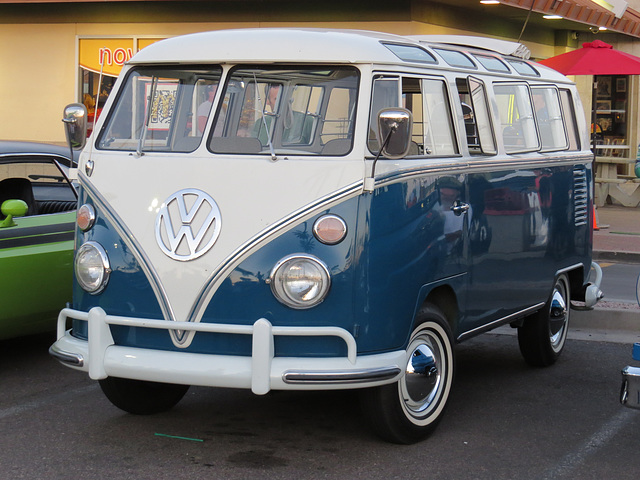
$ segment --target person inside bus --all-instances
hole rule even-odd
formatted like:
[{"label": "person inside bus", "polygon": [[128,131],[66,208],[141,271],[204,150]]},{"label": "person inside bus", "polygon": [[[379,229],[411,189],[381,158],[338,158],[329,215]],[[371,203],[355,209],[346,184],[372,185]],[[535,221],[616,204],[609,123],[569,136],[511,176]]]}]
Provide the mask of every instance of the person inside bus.
[{"label": "person inside bus", "polygon": [[552,131],[550,123],[550,117],[543,92],[533,92],[533,100],[537,123],[543,145],[550,144],[553,142]]},{"label": "person inside bus", "polygon": [[199,137],[203,134],[207,121],[213,102],[217,89],[217,84],[211,84],[206,87],[206,100],[199,105],[197,111],[197,125]]},{"label": "person inside bus", "polygon": [[263,145],[269,144],[269,136],[273,134],[273,122],[277,116],[281,86],[277,84],[269,84],[266,90],[266,96],[262,110],[262,116],[256,119],[251,133],[249,136],[258,138]]}]

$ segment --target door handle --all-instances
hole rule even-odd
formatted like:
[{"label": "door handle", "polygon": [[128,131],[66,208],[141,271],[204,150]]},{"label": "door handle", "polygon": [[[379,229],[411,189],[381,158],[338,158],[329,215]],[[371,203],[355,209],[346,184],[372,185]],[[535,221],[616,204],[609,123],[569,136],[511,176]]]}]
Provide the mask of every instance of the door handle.
[{"label": "door handle", "polygon": [[468,203],[461,202],[458,199],[450,209],[457,216],[459,216],[465,213],[469,210],[470,206]]}]

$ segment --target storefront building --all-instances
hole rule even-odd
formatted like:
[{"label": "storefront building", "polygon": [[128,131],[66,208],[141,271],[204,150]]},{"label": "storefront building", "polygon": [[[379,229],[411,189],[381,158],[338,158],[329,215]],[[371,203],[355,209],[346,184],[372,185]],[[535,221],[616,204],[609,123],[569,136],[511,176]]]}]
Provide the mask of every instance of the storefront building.
[{"label": "storefront building", "polygon": [[[498,0],[454,0],[439,2],[422,0],[356,1],[295,2],[288,0],[253,1],[249,0],[189,1],[88,1],[68,2],[0,0],[0,139],[64,143],[64,133],[60,119],[65,104],[83,101],[92,116],[103,104],[124,62],[145,46],[167,37],[207,30],[255,27],[310,27],[366,29],[402,34],[450,34],[488,36],[525,43],[535,59],[543,59],[580,47],[582,43],[598,38],[625,52],[640,55],[640,0]],[[608,157],[635,158],[640,132],[637,118],[640,108],[638,76],[621,75],[598,78],[596,131],[602,136],[602,154]],[[592,76],[581,76],[574,79],[579,86],[586,112],[591,108]],[[633,165],[620,164],[616,169],[620,175],[632,175]],[[544,19],[542,14],[556,14],[560,19]]]}]

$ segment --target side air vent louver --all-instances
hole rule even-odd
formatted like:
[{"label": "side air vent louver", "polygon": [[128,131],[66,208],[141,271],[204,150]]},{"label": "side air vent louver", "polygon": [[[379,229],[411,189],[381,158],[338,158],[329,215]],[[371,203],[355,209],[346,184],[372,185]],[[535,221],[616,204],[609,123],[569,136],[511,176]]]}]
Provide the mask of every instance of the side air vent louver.
[{"label": "side air vent louver", "polygon": [[573,191],[574,209],[574,220],[575,226],[581,226],[587,224],[588,218],[588,191],[587,174],[584,166],[574,168],[574,187]]}]

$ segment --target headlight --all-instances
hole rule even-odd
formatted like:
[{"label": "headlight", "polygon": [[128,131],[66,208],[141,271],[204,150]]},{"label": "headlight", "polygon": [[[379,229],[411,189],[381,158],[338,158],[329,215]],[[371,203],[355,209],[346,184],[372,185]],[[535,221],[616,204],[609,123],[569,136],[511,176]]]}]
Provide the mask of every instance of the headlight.
[{"label": "headlight", "polygon": [[105,250],[101,245],[92,241],[83,244],[77,251],[75,261],[75,270],[77,281],[84,290],[92,294],[100,293],[107,285],[111,271],[109,261]]},{"label": "headlight", "polygon": [[330,286],[330,277],[328,269],[325,264],[315,257],[308,255],[291,255],[280,260],[272,270],[269,280],[273,294],[280,302],[292,308],[299,309],[310,308],[322,302],[328,293]]}]

